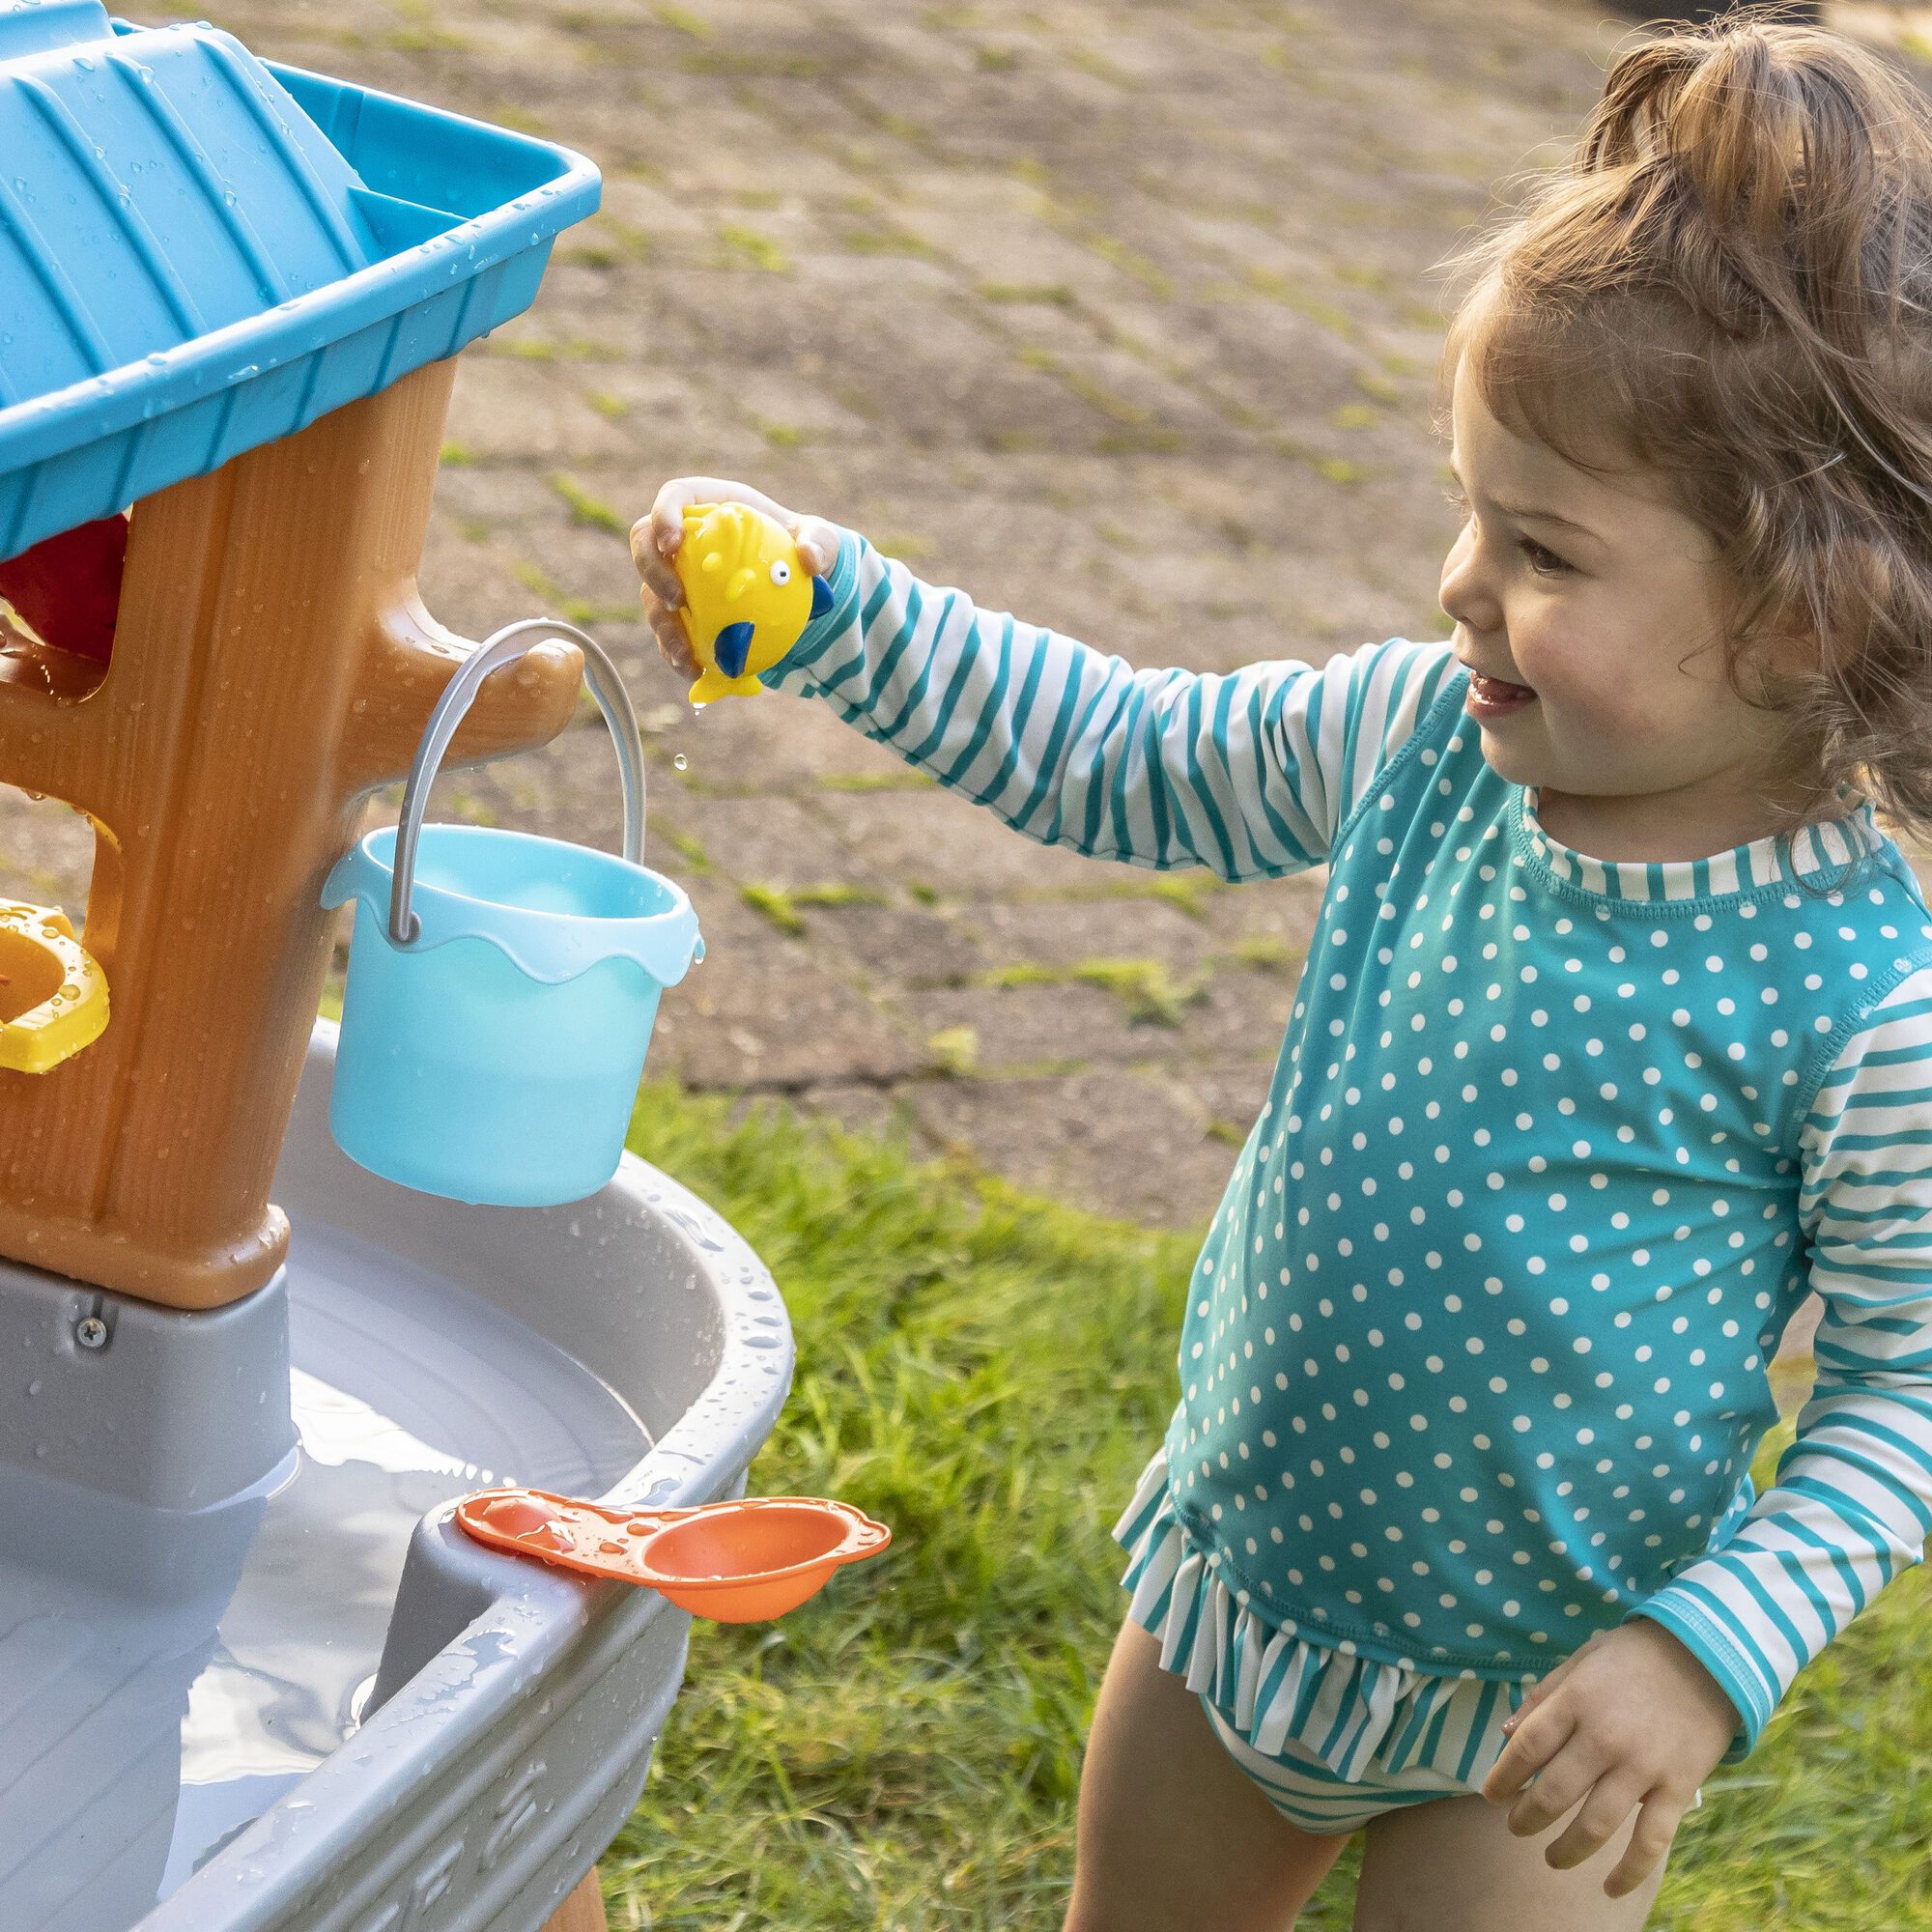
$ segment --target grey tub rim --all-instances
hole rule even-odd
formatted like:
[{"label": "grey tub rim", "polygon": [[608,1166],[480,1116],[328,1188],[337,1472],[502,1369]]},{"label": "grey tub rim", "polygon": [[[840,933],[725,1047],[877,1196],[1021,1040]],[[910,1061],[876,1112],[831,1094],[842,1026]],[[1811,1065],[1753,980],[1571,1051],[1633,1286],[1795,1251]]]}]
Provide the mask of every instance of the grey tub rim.
[{"label": "grey tub rim", "polygon": [[[584,1581],[483,1548],[459,1531],[448,1504],[424,1516],[413,1535],[370,1714],[357,1731],[150,1913],[130,1932],[535,1932],[602,1855],[639,1799],[656,1740],[682,1683],[691,1618],[646,1589]],[[573,1209],[458,1209],[363,1177],[350,1184],[398,1197],[400,1214],[554,1217],[620,1208],[633,1224],[651,1218],[672,1236],[715,1317],[715,1349],[706,1379],[668,1428],[649,1415],[652,1448],[604,1493],[611,1503],[682,1506],[744,1493],[746,1468],[777,1422],[791,1384],[796,1348],[778,1284],[748,1243],[702,1201],[657,1169],[630,1154],[607,1187]],[[311,1041],[289,1140],[293,1155],[351,1164],[323,1140],[337,1029],[321,1021]]]}]

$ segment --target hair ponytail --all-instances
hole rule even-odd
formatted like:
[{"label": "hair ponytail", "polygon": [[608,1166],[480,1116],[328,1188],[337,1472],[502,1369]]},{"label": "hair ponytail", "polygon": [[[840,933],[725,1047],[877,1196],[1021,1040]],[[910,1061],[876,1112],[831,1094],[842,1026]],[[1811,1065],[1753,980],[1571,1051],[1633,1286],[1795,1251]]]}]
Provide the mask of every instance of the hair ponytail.
[{"label": "hair ponytail", "polygon": [[1783,715],[1828,787],[1858,786],[1901,823],[1932,828],[1932,108],[1905,77],[1868,50],[1823,31],[1736,15],[1638,44],[1615,61],[1569,167],[1534,181],[1520,213],[1455,259],[1474,279],[1448,334],[1445,373],[1466,359],[1498,419],[1588,468],[1648,467],[1667,473],[1686,510],[1716,539],[1733,594],[1724,642],[1734,683],[1761,639],[1801,629],[1817,642],[1815,668],[1773,683],[1763,672],[1749,681]]}]

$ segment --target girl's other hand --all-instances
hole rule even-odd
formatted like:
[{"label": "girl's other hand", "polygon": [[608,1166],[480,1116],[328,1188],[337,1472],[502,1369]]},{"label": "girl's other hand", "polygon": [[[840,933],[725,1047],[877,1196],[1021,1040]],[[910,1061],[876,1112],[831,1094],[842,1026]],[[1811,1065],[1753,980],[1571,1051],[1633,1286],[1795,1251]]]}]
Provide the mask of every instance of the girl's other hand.
[{"label": "girl's other hand", "polygon": [[838,531],[821,518],[798,516],[750,486],[716,478],[690,475],[667,482],[660,490],[649,513],[635,524],[630,532],[631,552],[641,580],[641,601],[664,659],[673,669],[693,678],[700,673],[682,621],[683,592],[671,561],[683,538],[684,510],[692,504],[740,502],[778,520],[798,545],[801,560],[811,576],[825,577],[836,562],[838,546]]},{"label": "girl's other hand", "polygon": [[1584,1801],[1569,1826],[1544,1853],[1547,1865],[1567,1870],[1594,1856],[1636,1810],[1636,1823],[1623,1857],[1604,1885],[1613,1899],[1634,1890],[1665,1856],[1704,1776],[1719,1763],[1740,1726],[1739,1714],[1722,1688],[1691,1652],[1655,1619],[1639,1618],[1594,1635],[1539,1683],[1512,1723],[1512,1737],[1481,1789],[1486,1800],[1509,1809],[1507,1828],[1516,1836],[1535,1836]]}]

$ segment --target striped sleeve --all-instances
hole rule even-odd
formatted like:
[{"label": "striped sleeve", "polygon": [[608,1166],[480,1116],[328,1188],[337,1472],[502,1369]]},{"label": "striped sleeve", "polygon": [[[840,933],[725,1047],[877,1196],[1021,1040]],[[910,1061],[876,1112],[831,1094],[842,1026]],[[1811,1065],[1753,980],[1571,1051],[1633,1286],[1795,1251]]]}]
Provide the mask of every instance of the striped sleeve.
[{"label": "striped sleeve", "polygon": [[1037,840],[1159,870],[1205,865],[1229,881],[1291,873],[1324,862],[1337,827],[1459,668],[1449,646],[1394,639],[1315,667],[1295,661],[1262,661],[1223,676],[1176,668],[1140,670],[1063,635],[977,608],[963,591],[929,587],[852,531],[842,531],[828,607],[781,662],[760,675],[769,687],[822,698],[855,727]]},{"label": "striped sleeve", "polygon": [[1900,1573],[1921,1560],[1932,1524],[1932,965],[1911,973],[1871,1011],[1824,1078],[1804,1130],[1801,1209],[1808,1245],[1810,1283],[1825,1304],[1815,1346],[1817,1379],[1770,1490],[1758,1498],[1727,1545],[1689,1566],[1632,1614],[1654,1616],[1694,1652],[1738,1706],[1744,1724],[1722,1762],[1746,1756],[1799,1672]]}]

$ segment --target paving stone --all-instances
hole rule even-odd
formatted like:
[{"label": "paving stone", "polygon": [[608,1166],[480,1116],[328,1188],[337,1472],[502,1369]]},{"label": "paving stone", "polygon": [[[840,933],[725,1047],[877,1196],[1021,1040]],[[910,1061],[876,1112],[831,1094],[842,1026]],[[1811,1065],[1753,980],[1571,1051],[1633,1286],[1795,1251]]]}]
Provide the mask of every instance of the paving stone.
[{"label": "paving stone", "polygon": [[785,890],[793,887],[838,884],[879,890],[887,877],[822,824],[817,812],[793,800],[770,795],[759,798],[705,798],[698,812],[680,807],[714,866],[741,883]]},{"label": "paving stone", "polygon": [[969,1027],[977,1037],[976,1065],[988,1070],[1040,1067],[1043,1064],[1102,1062],[1127,1064],[1170,1059],[1180,1051],[1178,1029],[1131,1017],[1123,1003],[1109,991],[1078,980],[1063,983],[935,988],[881,997],[881,1005],[897,1019],[910,1037],[928,1042],[934,1035]]},{"label": "paving stone", "polygon": [[864,851],[876,868],[905,882],[928,883],[944,897],[994,896],[1015,888],[1076,890],[1092,883],[1095,862],[1062,846],[1044,846],[1016,832],[988,808],[974,806],[961,796],[934,790],[828,796],[815,809],[854,853]]},{"label": "paving stone", "polygon": [[1189,1065],[1184,1075],[1184,1091],[1189,1103],[1198,1109],[1204,1125],[1221,1128],[1221,1144],[1227,1148],[1227,1165],[1230,1171],[1268,1094],[1277,1063],[1273,1058],[1245,1057],[1216,1064]]},{"label": "paving stone", "polygon": [[810,1087],[799,1097],[799,1106],[810,1114],[826,1116],[851,1133],[901,1140],[914,1159],[923,1160],[933,1158],[940,1150],[897,1087],[845,1082],[830,1082]]},{"label": "paving stone", "polygon": [[[1204,1226],[1220,1201],[1232,1162],[1232,1150],[1205,1134],[1185,1104],[1177,1083],[1167,1076],[1113,1067],[1055,1079],[923,1080],[905,1089],[909,1102],[936,1143],[964,1151],[1022,1188],[1047,1193],[1092,1211],[1151,1225],[1183,1229]],[[1132,1122],[1131,1143],[1122,1140],[1122,1127]]]},{"label": "paving stone", "polygon": [[[694,712],[686,701],[690,681],[657,659],[646,666],[635,692],[640,710],[680,708],[656,740],[665,754],[685,756],[691,788],[713,795],[781,792],[813,796],[845,779],[900,780],[909,770],[903,760],[842,722],[827,705],[784,693],[764,693],[753,698],[721,700]],[[889,801],[904,795],[888,789],[871,795]]]},{"label": "paving stone", "polygon": [[841,905],[806,905],[799,908],[815,952],[867,984],[873,993],[884,993],[904,985],[970,975],[986,967],[987,955],[961,917],[896,903],[874,905],[855,902]]},{"label": "paving stone", "polygon": [[650,1056],[654,1071],[673,1070],[693,1088],[796,1087],[824,1081],[891,1080],[916,1073],[926,1064],[927,1055],[867,1002],[795,948],[776,939],[769,945],[718,946],[661,1005]]},{"label": "paving stone", "polygon": [[559,366],[481,355],[460,357],[446,432],[446,441],[478,458],[512,458],[528,461],[565,458],[580,462],[588,457],[629,455],[629,444],[621,433],[578,397]]},{"label": "paving stone", "polygon": [[1295,973],[1228,964],[1217,968],[1199,992],[1182,1009],[1179,1031],[1184,1049],[1191,1056],[1215,1058],[1250,1054],[1271,1063],[1277,1055],[1295,997]]},{"label": "paving stone", "polygon": [[55,800],[31,798],[16,787],[0,784],[0,896],[65,909],[78,927],[81,923],[95,857],[95,833],[81,814]]},{"label": "paving stone", "polygon": [[999,965],[1032,962],[1065,966],[1101,959],[1152,959],[1179,977],[1190,974],[1200,966],[1205,945],[1202,924],[1170,906],[1151,899],[1118,898],[1084,901],[1069,899],[1016,903],[983,901],[973,904],[966,919],[980,936],[986,954]]},{"label": "paving stone", "polygon": [[[1446,636],[1434,595],[1451,534],[1429,416],[1446,283],[1430,273],[1508,170],[1553,156],[1601,88],[1601,22],[1565,0],[1327,0],[1185,11],[1094,0],[907,9],[845,0],[447,0],[436,23],[461,44],[430,48],[386,0],[232,0],[221,19],[257,51],[481,116],[514,116],[593,155],[605,171],[603,212],[560,242],[535,307],[465,355],[447,437],[480,460],[443,469],[420,579],[428,608],[465,637],[550,606],[586,616],[632,684],[645,733],[654,861],[692,892],[711,954],[663,1004],[652,1065],[859,1122],[909,1120],[1032,1185],[1173,1226],[1209,1214],[1265,1086],[1324,874],[1204,892],[1196,922],[1160,897],[1104,897],[1158,876],[1029,841],[984,809],[930,789],[840,790],[827,781],[902,778],[906,766],[816,702],[769,697],[690,712],[643,620],[625,541],[569,506],[554,480],[567,475],[626,526],[672,475],[722,475],[865,531],[925,579],[1151,669],[1325,656],[1392,635]],[[614,846],[619,794],[603,726],[587,716],[548,749],[445,779],[437,810]],[[1285,949],[1283,969],[1222,965],[1177,1028],[1130,1025],[1117,999],[1087,984],[1000,990],[918,983],[1009,961],[1151,957],[1174,971],[1244,946]],[[0,862],[83,879],[92,843],[0,791]],[[1064,1079],[933,1078],[927,1034],[973,1024],[991,1061],[1063,1054],[1095,1064]],[[885,904],[808,908],[791,937],[742,902],[741,885],[836,882],[881,891]],[[756,270],[733,229],[781,250],[782,272]]]}]

